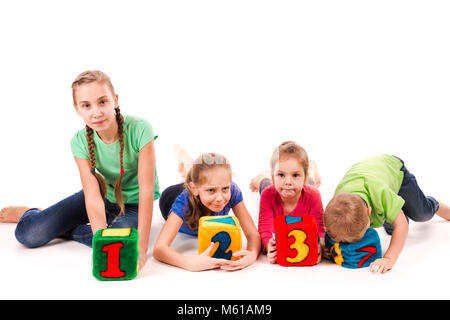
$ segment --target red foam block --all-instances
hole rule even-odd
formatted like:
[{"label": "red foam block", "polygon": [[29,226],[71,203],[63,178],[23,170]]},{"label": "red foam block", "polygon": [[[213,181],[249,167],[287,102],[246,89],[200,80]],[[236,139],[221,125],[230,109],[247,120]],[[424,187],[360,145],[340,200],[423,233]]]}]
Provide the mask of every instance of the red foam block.
[{"label": "red foam block", "polygon": [[282,266],[307,266],[316,265],[318,258],[318,234],[316,222],[312,216],[307,214],[303,214],[296,216],[277,216],[274,222],[274,226],[276,237],[277,259],[277,263]]}]

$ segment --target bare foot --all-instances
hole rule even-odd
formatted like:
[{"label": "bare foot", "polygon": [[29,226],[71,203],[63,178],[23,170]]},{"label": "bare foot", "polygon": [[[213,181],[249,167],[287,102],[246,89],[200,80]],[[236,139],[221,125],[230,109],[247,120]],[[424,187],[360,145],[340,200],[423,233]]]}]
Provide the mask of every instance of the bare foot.
[{"label": "bare foot", "polygon": [[178,162],[178,171],[184,182],[185,179],[187,174],[191,168],[193,164],[193,159],[185,149],[178,145],[174,145],[174,149]]},{"label": "bare foot", "polygon": [[309,165],[308,175],[311,180],[312,180],[313,184],[316,188],[319,188],[321,184],[321,176],[318,169],[317,164],[314,160],[310,160]]},{"label": "bare foot", "polygon": [[262,179],[267,178],[271,179],[270,172],[268,171],[266,171],[258,175],[251,179],[250,186],[251,191],[254,192],[259,192],[260,184],[262,180]]},{"label": "bare foot", "polygon": [[29,207],[19,206],[9,206],[11,207],[6,207],[0,210],[0,222],[5,223],[17,223],[22,215],[28,210],[30,209]]}]

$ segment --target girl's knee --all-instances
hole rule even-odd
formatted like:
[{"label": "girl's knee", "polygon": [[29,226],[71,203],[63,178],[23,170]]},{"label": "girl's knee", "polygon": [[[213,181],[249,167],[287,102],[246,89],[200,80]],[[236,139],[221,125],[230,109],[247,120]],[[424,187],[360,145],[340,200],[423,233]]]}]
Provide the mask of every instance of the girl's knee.
[{"label": "girl's knee", "polygon": [[18,221],[15,231],[15,236],[18,242],[27,247],[32,248],[38,247],[43,245],[49,241],[43,236],[42,231],[34,226],[27,226],[24,220]]}]

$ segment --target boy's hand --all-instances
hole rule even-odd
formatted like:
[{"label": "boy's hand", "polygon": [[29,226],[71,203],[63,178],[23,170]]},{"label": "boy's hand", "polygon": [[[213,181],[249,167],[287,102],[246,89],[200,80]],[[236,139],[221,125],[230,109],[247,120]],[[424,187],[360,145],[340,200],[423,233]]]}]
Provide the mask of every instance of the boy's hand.
[{"label": "boy's hand", "polygon": [[384,257],[379,259],[378,259],[371,263],[369,267],[371,272],[374,274],[383,274],[392,269],[393,266],[395,262],[389,258]]},{"label": "boy's hand", "polygon": [[408,233],[408,223],[405,216],[403,211],[401,209],[393,223],[394,229],[392,235],[390,244],[386,252],[382,258],[376,260],[370,264],[370,270],[375,274],[383,274],[392,269],[399,256],[401,252],[407,237]]}]

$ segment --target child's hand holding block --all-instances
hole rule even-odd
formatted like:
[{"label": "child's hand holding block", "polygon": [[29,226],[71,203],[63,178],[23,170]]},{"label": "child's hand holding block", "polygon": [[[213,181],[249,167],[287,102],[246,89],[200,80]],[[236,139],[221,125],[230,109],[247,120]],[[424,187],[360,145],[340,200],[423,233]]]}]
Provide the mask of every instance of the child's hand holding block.
[{"label": "child's hand holding block", "polygon": [[314,219],[311,215],[306,214],[298,216],[277,216],[275,219],[274,226],[276,237],[277,263],[282,266],[308,266],[315,265],[318,260],[318,232],[316,223]]},{"label": "child's hand holding block", "polygon": [[138,262],[139,257],[138,250],[138,233],[136,229],[132,228],[110,228],[100,230],[96,232],[93,238],[93,276],[99,280],[130,280],[137,276]]},{"label": "child's hand holding block", "polygon": [[377,232],[372,228],[368,228],[368,229],[363,237],[360,241],[353,243],[339,243],[335,242],[329,237],[327,233],[325,235],[325,248],[329,251],[334,262],[342,267],[354,269],[359,268],[368,267],[370,263],[382,257],[382,253],[380,239]]},{"label": "child's hand holding block", "polygon": [[242,250],[241,229],[239,221],[236,217],[227,215],[225,216],[205,216],[200,218],[198,232],[198,250],[199,254],[205,251],[210,245],[212,241],[215,245],[211,251],[210,256],[214,258],[220,258],[230,260],[236,260],[240,259],[231,255],[235,252]]}]

